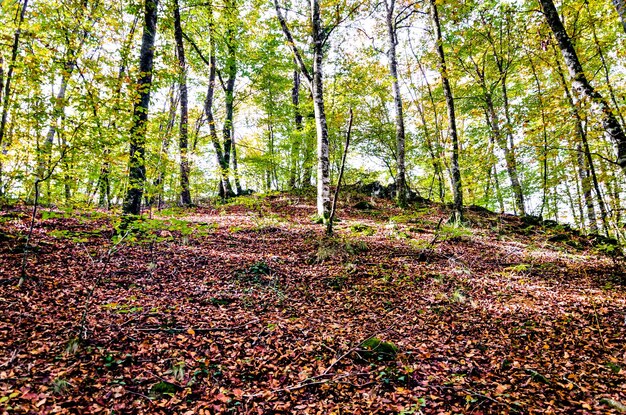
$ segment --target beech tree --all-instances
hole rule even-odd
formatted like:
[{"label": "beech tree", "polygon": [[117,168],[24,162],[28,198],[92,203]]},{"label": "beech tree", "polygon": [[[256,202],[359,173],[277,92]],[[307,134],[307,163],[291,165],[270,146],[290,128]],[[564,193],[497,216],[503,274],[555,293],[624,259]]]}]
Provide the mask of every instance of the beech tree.
[{"label": "beech tree", "polygon": [[614,141],[617,147],[617,163],[626,174],[626,135],[623,128],[619,123],[611,107],[601,94],[591,85],[584,71],[572,42],[563,25],[552,0],[540,0],[544,15],[557,41],[565,63],[569,71],[572,82],[572,90],[582,99],[590,100],[593,109],[597,112],[601,119],[604,130],[607,136]]},{"label": "beech tree", "polygon": [[130,130],[130,142],[128,188],[124,204],[124,213],[137,215],[141,214],[141,205],[146,177],[145,154],[145,143],[152,82],[152,74],[154,62],[154,53],[158,7],[158,0],[145,0],[144,7],[144,21],[141,48],[139,59],[139,78],[137,82],[137,91],[139,98],[134,105],[132,126]]}]

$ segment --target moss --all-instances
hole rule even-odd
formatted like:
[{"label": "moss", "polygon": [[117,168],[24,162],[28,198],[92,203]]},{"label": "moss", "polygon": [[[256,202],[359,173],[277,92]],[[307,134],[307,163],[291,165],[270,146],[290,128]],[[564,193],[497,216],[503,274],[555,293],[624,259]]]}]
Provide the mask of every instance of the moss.
[{"label": "moss", "polygon": [[162,381],[155,384],[151,387],[150,392],[155,395],[173,395],[181,388],[173,383]]},{"label": "moss", "polygon": [[384,341],[375,337],[373,337],[366,340],[360,344],[360,349],[358,353],[360,357],[366,360],[377,360],[382,361],[395,359],[398,352],[398,347],[394,344],[392,342]]},{"label": "moss", "polygon": [[350,229],[353,233],[360,234],[367,236],[370,236],[375,234],[375,229],[368,225],[358,223],[351,226]]}]

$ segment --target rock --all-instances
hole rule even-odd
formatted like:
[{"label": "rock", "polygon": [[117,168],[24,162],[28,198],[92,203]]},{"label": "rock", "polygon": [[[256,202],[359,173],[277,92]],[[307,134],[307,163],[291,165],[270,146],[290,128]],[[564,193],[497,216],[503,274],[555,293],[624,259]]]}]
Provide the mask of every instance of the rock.
[{"label": "rock", "polygon": [[366,201],[361,201],[353,205],[353,208],[359,210],[370,210],[375,209],[375,206],[370,203]]}]

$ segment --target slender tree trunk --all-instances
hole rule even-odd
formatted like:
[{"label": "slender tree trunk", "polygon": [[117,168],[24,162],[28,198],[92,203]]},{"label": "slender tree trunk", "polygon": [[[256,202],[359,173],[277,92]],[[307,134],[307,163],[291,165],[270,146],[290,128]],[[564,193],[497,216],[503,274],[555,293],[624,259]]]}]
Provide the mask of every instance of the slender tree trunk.
[{"label": "slender tree trunk", "polygon": [[515,155],[515,149],[512,131],[512,125],[509,108],[508,94],[506,86],[506,77],[503,73],[502,82],[503,103],[505,112],[505,132],[508,142],[505,146],[509,148],[505,152],[506,157],[508,157],[507,166],[510,171],[512,186],[514,192],[517,210],[519,215],[523,216],[526,215],[524,195],[522,186],[519,177],[519,172],[517,166],[517,159]]},{"label": "slender tree trunk", "polygon": [[[297,47],[280,9],[278,0],[273,0],[279,22],[300,69],[306,80],[312,93],[317,136],[317,160],[318,164],[317,175],[317,206],[318,214],[326,225],[330,214],[331,207],[330,198],[330,181],[329,148],[328,130],[324,106],[322,65],[323,61],[323,50],[327,34],[322,25],[319,0],[310,0],[311,14],[311,36],[313,40],[312,48],[313,52],[313,67],[311,72],[307,67]],[[305,172],[305,179],[309,175]]]},{"label": "slender tree trunk", "polygon": [[228,26],[226,30],[226,47],[227,51],[226,68],[226,73],[228,77],[224,86],[225,100],[225,116],[222,130],[223,140],[224,168],[228,177],[229,175],[233,143],[232,134],[233,130],[234,108],[234,94],[237,72],[237,67],[236,34],[233,27],[235,20],[236,6],[234,0],[229,0],[226,4],[225,12],[228,17]]},{"label": "slender tree trunk", "polygon": [[235,187],[236,191],[239,196],[243,193],[243,190],[240,183],[240,179],[238,169],[238,164],[237,147],[234,126],[231,132],[232,136],[231,141],[232,165]]},{"label": "slender tree trunk", "polygon": [[318,160],[317,183],[317,205],[318,215],[323,218],[325,225],[330,215],[331,206],[330,197],[330,179],[329,156],[329,143],[327,122],[324,105],[323,86],[323,71],[322,73],[324,32],[322,28],[322,23],[319,0],[311,0],[311,10],[313,45],[313,54],[312,88],[317,135],[317,156]]},{"label": "slender tree trunk", "polygon": [[389,63],[389,67],[392,83],[392,89],[394,101],[396,132],[396,180],[397,202],[400,207],[406,207],[407,201],[406,176],[405,159],[405,130],[403,112],[403,104],[400,90],[398,77],[396,48],[397,44],[397,35],[394,20],[395,8],[396,0],[385,0],[386,14],[386,21],[388,40],[388,50],[387,55]]},{"label": "slender tree trunk", "polygon": [[[24,0],[19,15],[17,28],[14,34],[11,50],[11,57],[3,87],[4,87],[3,92],[0,88],[0,98],[2,101],[2,110],[0,118],[0,152],[4,152],[6,144],[5,141],[6,127],[8,119],[11,92],[11,84],[13,76],[13,72],[19,48],[19,43],[21,34],[21,30],[28,4],[28,0]],[[0,160],[0,196],[3,196],[2,171],[3,166]]]},{"label": "slender tree trunk", "polygon": [[183,39],[183,34],[181,22],[179,0],[174,0],[174,34],[179,66],[179,78],[180,112],[179,144],[180,158],[180,205],[189,207],[192,203],[189,185],[189,177],[190,171],[188,153],[188,100],[187,77],[187,71],[185,57],[185,51]]},{"label": "slender tree trunk", "polygon": [[123,213],[137,215],[141,214],[141,204],[144,190],[146,169],[145,164],[145,140],[152,83],[152,76],[158,5],[158,0],[145,0],[144,24],[139,66],[140,73],[137,88],[139,95],[139,101],[134,105],[133,114],[133,123],[130,130],[130,150],[128,187],[123,209]]},{"label": "slender tree trunk", "polygon": [[430,0],[431,8],[431,15],[436,37],[436,47],[439,59],[438,63],[448,112],[449,132],[452,144],[451,163],[451,178],[454,201],[453,221],[458,222],[463,220],[463,199],[461,177],[459,163],[459,142],[457,132],[455,111],[453,94],[450,87],[447,70],[439,17],[436,2],[436,0]]},{"label": "slender tree trunk", "polygon": [[576,156],[579,177],[581,184],[583,196],[587,213],[587,216],[589,224],[589,231],[592,233],[597,233],[598,231],[594,205],[592,196],[591,175],[584,159],[584,154],[581,143],[579,143],[576,148],[577,152],[577,158]]},{"label": "slender tree trunk", "polygon": [[557,40],[566,65],[572,79],[572,89],[578,95],[590,101],[593,109],[599,113],[606,136],[613,140],[617,146],[617,162],[626,174],[626,135],[622,127],[619,123],[607,101],[592,87],[585,74],[574,47],[562,23],[552,0],[540,0],[541,5],[548,23],[551,28],[554,35]]},{"label": "slender tree trunk", "polygon": [[[51,115],[50,123],[39,159],[37,171],[37,178],[45,177],[52,163],[52,153],[55,135],[57,134],[59,120],[63,118],[66,104],[65,100],[68,83],[73,70],[74,66],[71,62],[67,62],[62,72],[61,83],[57,94],[55,98]],[[46,198],[47,203],[51,204],[50,187],[48,182]]]},{"label": "slender tree trunk", "polygon": [[[579,112],[579,109],[568,87],[564,72],[559,62],[557,60],[555,67],[565,94],[566,98],[568,104],[575,123],[575,130],[582,144],[582,148],[586,159],[586,167],[588,168],[593,186],[596,193],[598,205],[600,209],[602,222],[605,231],[608,235],[608,214],[596,173],[594,164],[587,139],[587,135],[583,125],[583,121]],[[556,47],[554,49],[555,56],[557,54]],[[588,198],[592,199],[591,194]],[[590,202],[593,206],[593,201]],[[595,211],[593,216],[595,218]]]},{"label": "slender tree trunk", "polygon": [[[610,77],[610,73],[603,49],[597,37],[597,34],[595,26],[595,21],[592,20],[591,24],[591,28],[594,41],[602,65],[604,76],[605,81],[612,104],[614,105],[615,111],[621,123],[622,127],[626,126],[626,121],[621,113],[619,104]],[[587,3],[585,3],[588,12],[590,15],[589,7]]]},{"label": "slender tree trunk", "polygon": [[298,70],[294,68],[293,74],[292,103],[294,115],[295,129],[296,135],[292,140],[290,160],[290,170],[289,183],[288,185],[290,189],[294,189],[298,185],[297,181],[298,175],[298,161],[300,154],[301,142],[302,138],[301,134],[302,130],[302,116],[300,110],[300,75]]},{"label": "slender tree trunk", "polygon": [[210,135],[215,151],[221,181],[220,190],[220,197],[225,198],[231,197],[234,194],[230,182],[228,174],[228,168],[222,147],[219,141],[215,124],[215,118],[212,110],[216,76],[215,61],[215,54],[212,48],[210,60],[209,78],[207,94],[205,101],[204,109],[209,126]]},{"label": "slender tree trunk", "polygon": [[542,124],[542,136],[543,146],[540,158],[542,169],[542,201],[539,216],[542,217],[547,202],[548,176],[548,140],[546,116],[541,83],[535,66],[529,53],[528,52],[527,57],[530,64],[537,89],[537,96],[539,104]]},{"label": "slender tree trunk", "polygon": [[213,106],[216,77],[216,51],[212,2],[208,1],[208,11],[210,20],[209,25],[210,30],[209,35],[210,54],[208,63],[209,69],[208,89],[204,105],[204,109],[209,127],[211,141],[215,150],[216,157],[220,176],[220,186],[219,191],[220,197],[225,198],[231,197],[234,194],[230,183],[228,171],[228,161],[225,155],[217,135],[216,122],[213,110]]},{"label": "slender tree trunk", "polygon": [[508,175],[511,182],[511,186],[514,194],[516,213],[523,215],[525,211],[524,208],[521,187],[517,173],[517,169],[514,155],[512,155],[506,139],[503,135],[498,117],[490,93],[483,82],[483,85],[484,98],[488,123],[492,131],[495,141],[503,152]]},{"label": "slender tree trunk", "polygon": [[103,208],[109,209],[111,204],[110,193],[111,191],[109,175],[110,171],[110,163],[108,159],[110,155],[110,151],[107,147],[104,152],[104,161],[101,167],[98,182],[99,201],[98,205]]}]

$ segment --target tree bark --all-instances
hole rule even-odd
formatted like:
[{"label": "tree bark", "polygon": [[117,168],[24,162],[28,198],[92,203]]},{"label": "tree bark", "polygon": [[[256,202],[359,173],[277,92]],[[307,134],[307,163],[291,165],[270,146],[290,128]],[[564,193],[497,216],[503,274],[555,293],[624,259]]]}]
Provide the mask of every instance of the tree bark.
[{"label": "tree bark", "polygon": [[299,97],[300,93],[300,74],[298,70],[294,69],[293,74],[292,103],[296,134],[292,139],[290,162],[289,188],[293,189],[297,187],[298,169],[298,160],[300,155],[302,123],[303,118],[300,111],[300,101]]},{"label": "tree bark", "polygon": [[309,71],[296,45],[278,4],[278,0],[274,0],[275,7],[280,24],[302,73],[307,81],[312,92],[317,136],[317,208],[318,214],[326,225],[331,211],[330,194],[329,140],[324,104],[323,87],[323,49],[326,38],[326,34],[322,24],[319,0],[310,0],[311,22],[311,34],[313,41],[313,69]]},{"label": "tree bark", "polygon": [[130,148],[128,188],[123,208],[123,213],[137,215],[141,214],[141,204],[144,190],[146,169],[145,164],[145,140],[151,89],[156,31],[158,0],[145,0],[144,23],[139,63],[140,72],[137,87],[139,94],[139,100],[135,103],[133,111],[133,123],[130,130]]},{"label": "tree bark", "polygon": [[[567,84],[564,72],[558,60],[556,66],[557,73],[561,82],[566,98],[568,104],[575,123],[575,129],[579,139],[582,144],[582,149],[585,156],[586,166],[589,171],[592,184],[596,193],[598,205],[601,215],[602,223],[605,231],[608,235],[608,214],[597,177],[587,138],[587,136],[579,110]],[[595,210],[591,217],[588,210],[588,216],[590,223],[595,216]],[[555,56],[557,53],[556,48],[554,48]],[[591,194],[588,198],[592,199]],[[586,185],[583,181],[583,187]]]},{"label": "tree bark", "polygon": [[[579,177],[582,189],[583,196],[587,213],[587,216],[589,224],[589,230],[592,234],[598,232],[597,224],[591,188],[591,174],[585,162],[583,149],[581,144],[579,143],[576,148],[577,153],[576,157]],[[581,224],[583,221],[581,215]]]},{"label": "tree bark", "polygon": [[397,65],[397,55],[396,51],[397,41],[397,33],[394,19],[396,0],[385,0],[386,14],[386,21],[388,40],[388,50],[387,54],[389,63],[389,69],[392,80],[392,89],[394,101],[396,132],[396,180],[397,202],[400,207],[406,207],[407,200],[405,154],[405,130],[403,112],[403,104],[399,85]]},{"label": "tree bark", "polygon": [[572,81],[572,90],[578,95],[590,101],[594,110],[599,113],[606,136],[614,141],[617,146],[617,163],[626,175],[626,135],[608,103],[599,92],[594,89],[588,80],[570,38],[565,29],[562,23],[552,0],[540,0],[546,19],[557,41]]},{"label": "tree bark", "polygon": [[183,33],[181,23],[179,0],[174,0],[174,34],[179,66],[179,78],[180,112],[179,142],[180,162],[180,205],[189,207],[192,203],[189,185],[189,178],[190,170],[188,154],[188,102],[187,73],[184,44],[183,39]]},{"label": "tree bark", "polygon": [[324,32],[322,28],[322,24],[319,0],[311,0],[311,23],[313,42],[313,48],[314,54],[313,58],[312,87],[317,136],[317,156],[318,160],[317,183],[317,205],[318,215],[322,217],[325,225],[330,215],[331,206],[330,199],[330,178],[328,129],[325,111],[323,91],[323,74],[322,70],[323,60],[323,52]]},{"label": "tree bark", "polygon": [[459,143],[456,124],[456,119],[453,94],[452,93],[448,77],[440,23],[436,2],[436,0],[430,0],[432,21],[435,31],[437,52],[439,59],[438,64],[443,88],[446,101],[449,125],[449,134],[452,142],[451,163],[451,180],[454,200],[452,221],[459,222],[463,220],[463,199],[461,177],[459,163]]},{"label": "tree bark", "polygon": [[[0,90],[0,97],[2,101],[2,112],[0,118],[0,152],[3,152],[5,147],[5,142],[4,142],[9,109],[11,90],[11,82],[19,48],[19,44],[21,33],[21,27],[23,23],[28,4],[28,0],[24,0],[23,4],[20,11],[18,25],[14,34],[13,43],[11,49],[11,58],[4,83],[4,91]],[[2,164],[0,161],[0,196],[3,196],[2,171]]]}]

